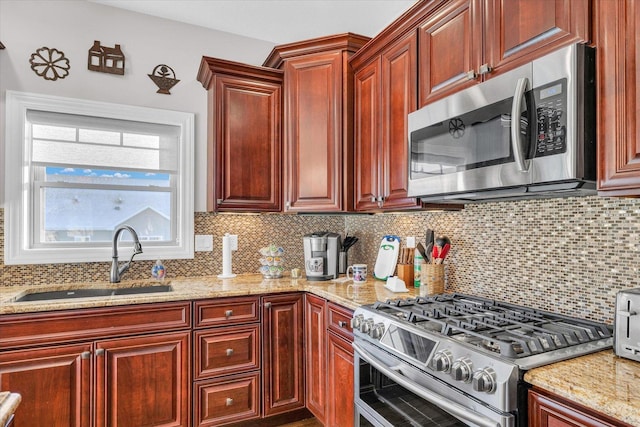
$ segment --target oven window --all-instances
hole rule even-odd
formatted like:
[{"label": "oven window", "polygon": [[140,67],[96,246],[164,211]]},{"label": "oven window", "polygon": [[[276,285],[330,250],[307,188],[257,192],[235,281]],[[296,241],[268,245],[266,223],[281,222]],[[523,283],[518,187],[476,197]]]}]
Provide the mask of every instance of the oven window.
[{"label": "oven window", "polygon": [[[437,406],[410,392],[389,379],[367,363],[360,365],[360,378],[359,399],[382,419],[395,427],[411,426],[416,427],[424,426],[439,427],[466,427],[467,425],[463,423]],[[360,426],[368,426],[373,424],[367,421],[363,423],[361,414]]]},{"label": "oven window", "polygon": [[386,334],[382,337],[381,342],[385,345],[400,352],[409,357],[422,363],[426,363],[428,360],[431,353],[435,346],[435,342],[414,333],[412,333],[394,325],[391,325]]},{"label": "oven window", "polygon": [[[513,97],[412,132],[410,136],[411,141],[410,170],[411,179],[416,179],[439,175],[445,175],[472,169],[513,162],[510,133],[511,125],[511,109]],[[529,123],[526,104],[530,104],[530,94],[526,94],[527,102],[523,102],[522,113],[519,124],[525,141],[529,141]],[[525,146],[525,154],[530,150]]]}]

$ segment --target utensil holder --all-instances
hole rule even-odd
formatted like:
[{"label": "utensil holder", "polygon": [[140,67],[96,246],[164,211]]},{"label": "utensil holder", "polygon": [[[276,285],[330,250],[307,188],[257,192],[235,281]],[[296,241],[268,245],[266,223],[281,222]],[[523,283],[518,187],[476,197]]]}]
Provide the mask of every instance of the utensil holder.
[{"label": "utensil holder", "polygon": [[396,276],[400,279],[404,281],[405,285],[408,287],[413,286],[414,278],[414,268],[413,264],[397,264],[397,272]]},{"label": "utensil holder", "polygon": [[444,264],[429,264],[423,263],[421,271],[421,288],[426,287],[426,295],[432,295],[444,293],[445,277],[445,273]]}]

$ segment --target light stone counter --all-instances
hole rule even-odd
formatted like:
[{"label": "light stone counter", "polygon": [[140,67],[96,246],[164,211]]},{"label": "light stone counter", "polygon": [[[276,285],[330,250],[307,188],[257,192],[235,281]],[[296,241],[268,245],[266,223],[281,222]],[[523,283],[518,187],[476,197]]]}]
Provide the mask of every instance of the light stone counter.
[{"label": "light stone counter", "polygon": [[0,392],[0,426],[4,426],[11,416],[15,411],[21,401],[21,397],[20,394],[8,392]]},{"label": "light stone counter", "polygon": [[[104,282],[35,286],[8,286],[0,287],[0,314],[21,313],[136,304],[201,299],[222,297],[254,295],[299,291],[309,292],[351,309],[380,300],[411,297],[419,294],[419,290],[409,286],[409,293],[393,293],[384,288],[384,282],[371,279],[364,284],[355,286],[351,281],[343,282],[326,281],[316,282],[286,277],[279,279],[264,279],[260,274],[247,274],[231,279],[219,279],[215,277],[199,277],[170,279],[160,282],[152,280],[144,281],[124,281],[118,284]],[[172,292],[85,298],[79,298],[30,302],[16,302],[15,300],[26,293],[93,288],[108,288],[148,286],[157,284],[172,285]]]},{"label": "light stone counter", "polygon": [[627,359],[615,356],[612,350],[608,350],[537,368],[527,372],[523,378],[526,382],[561,396],[633,426],[640,426],[640,363]]}]

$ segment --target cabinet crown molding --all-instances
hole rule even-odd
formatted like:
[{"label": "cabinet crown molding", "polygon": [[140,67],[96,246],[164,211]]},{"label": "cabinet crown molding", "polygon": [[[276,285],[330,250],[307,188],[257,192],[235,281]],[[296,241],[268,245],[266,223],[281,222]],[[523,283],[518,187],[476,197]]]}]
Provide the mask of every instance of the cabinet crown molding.
[{"label": "cabinet crown molding", "polygon": [[266,82],[278,83],[282,83],[284,74],[283,71],[271,68],[249,65],[237,62],[204,56],[203,55],[197,76],[197,80],[201,83],[205,89],[209,89],[214,74],[241,75],[245,77],[249,77]]}]

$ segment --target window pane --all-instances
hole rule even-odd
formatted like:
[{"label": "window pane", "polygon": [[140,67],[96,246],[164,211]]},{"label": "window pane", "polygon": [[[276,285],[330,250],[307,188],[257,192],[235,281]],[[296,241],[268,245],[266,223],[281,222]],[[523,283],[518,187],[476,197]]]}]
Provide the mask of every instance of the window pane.
[{"label": "window pane", "polygon": [[[171,191],[147,191],[99,190],[94,189],[42,187],[42,200],[44,204],[42,208],[43,222],[37,242],[41,243],[64,242],[111,242],[114,229],[123,224],[133,226],[142,241],[173,242],[171,222]],[[127,233],[123,233],[122,240],[132,240]]]},{"label": "window pane", "polygon": [[171,175],[166,173],[141,172],[118,170],[95,169],[85,168],[77,168],[45,167],[45,182],[59,182],[106,185],[114,185],[166,187],[171,187]]},{"label": "window pane", "polygon": [[56,140],[75,141],[76,139],[76,128],[72,127],[51,126],[34,124],[32,127],[32,134],[33,138],[40,139],[49,139]]},{"label": "window pane", "polygon": [[79,128],[79,141],[84,142],[103,144],[116,145],[120,145],[120,133],[107,131],[85,129]]},{"label": "window pane", "polygon": [[123,141],[124,145],[129,146],[148,148],[160,149],[160,138],[155,135],[149,135],[137,134],[123,133]]}]

